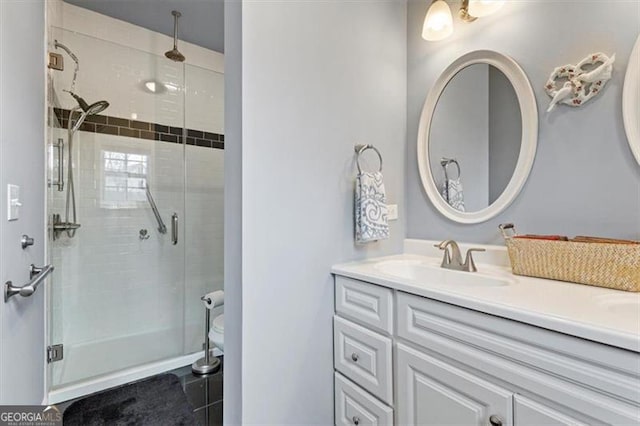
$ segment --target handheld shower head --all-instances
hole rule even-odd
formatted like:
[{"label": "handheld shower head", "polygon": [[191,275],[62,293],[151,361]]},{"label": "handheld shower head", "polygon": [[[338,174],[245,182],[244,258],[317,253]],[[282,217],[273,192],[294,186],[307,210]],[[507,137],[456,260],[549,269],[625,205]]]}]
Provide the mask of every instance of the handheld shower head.
[{"label": "handheld shower head", "polygon": [[[72,133],[78,130],[88,116],[98,114],[108,108],[109,104],[107,101],[102,100],[89,105],[84,99],[77,95],[72,92],[69,92],[72,97],[78,102],[78,106],[73,109],[70,115],[69,120],[69,129]],[[79,110],[83,111],[79,118],[74,123],[72,119],[74,111],[78,111]]]},{"label": "handheld shower head", "polygon": [[72,92],[69,92],[72,97],[77,101],[82,111],[88,115],[93,115],[98,114],[108,108],[109,104],[107,101],[99,101],[89,105],[84,99]]}]

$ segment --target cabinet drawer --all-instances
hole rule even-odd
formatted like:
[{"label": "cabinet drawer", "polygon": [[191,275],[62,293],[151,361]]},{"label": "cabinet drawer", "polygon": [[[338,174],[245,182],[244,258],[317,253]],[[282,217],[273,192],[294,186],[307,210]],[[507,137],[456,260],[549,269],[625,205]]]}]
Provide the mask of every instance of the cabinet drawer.
[{"label": "cabinet drawer", "polygon": [[334,316],[334,360],[335,368],[344,375],[388,404],[392,405],[392,340],[386,337],[339,317]]},{"label": "cabinet drawer", "polygon": [[392,425],[393,423],[393,410],[340,374],[335,372],[335,425],[337,426]]},{"label": "cabinet drawer", "polygon": [[[506,374],[505,369],[520,369],[525,367],[531,370],[543,372],[550,377],[561,378],[567,382],[579,384],[585,389],[596,390],[603,394],[614,395],[621,400],[640,406],[640,390],[637,383],[640,379],[640,355],[636,353],[544,329],[425,298],[399,292],[396,296],[397,336],[401,339],[451,358],[496,377],[502,377]],[[547,395],[550,381],[536,378],[523,372],[526,377],[546,389],[542,394]],[[454,356],[456,341],[465,346]],[[495,360],[494,368],[489,372],[488,359]],[[530,390],[535,383],[529,383],[524,387]]]},{"label": "cabinet drawer", "polygon": [[345,317],[388,335],[392,333],[392,291],[386,288],[343,277],[337,276],[335,278],[336,287],[335,300],[336,312]]}]

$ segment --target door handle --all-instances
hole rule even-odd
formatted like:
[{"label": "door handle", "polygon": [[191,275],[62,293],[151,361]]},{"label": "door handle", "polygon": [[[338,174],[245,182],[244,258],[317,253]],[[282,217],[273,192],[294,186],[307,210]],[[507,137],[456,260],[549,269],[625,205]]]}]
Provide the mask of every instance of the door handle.
[{"label": "door handle", "polygon": [[173,245],[177,245],[178,241],[178,217],[177,213],[174,213],[171,218],[171,222],[172,226],[171,235],[172,243]]}]

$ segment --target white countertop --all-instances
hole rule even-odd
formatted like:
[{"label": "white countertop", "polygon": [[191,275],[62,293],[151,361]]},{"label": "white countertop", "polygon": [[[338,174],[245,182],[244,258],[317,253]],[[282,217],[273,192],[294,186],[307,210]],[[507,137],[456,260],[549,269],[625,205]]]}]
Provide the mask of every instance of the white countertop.
[{"label": "white countertop", "polygon": [[[512,275],[509,267],[503,266],[506,253],[502,247],[482,246],[490,251],[485,255],[478,253],[476,257],[477,273],[450,271],[454,274],[468,274],[478,278],[491,277],[502,280],[507,285],[497,286],[456,285],[437,282],[429,283],[410,278],[407,274],[392,274],[381,270],[381,265],[391,265],[402,270],[404,263],[438,268],[442,259],[438,252],[428,249],[433,243],[428,241],[406,240],[405,249],[410,248],[413,253],[391,256],[335,265],[331,270],[335,274],[361,280],[409,293],[533,325],[547,329],[634,351],[640,353],[640,294],[571,283]],[[481,263],[486,259],[493,263]],[[461,244],[462,248],[470,246]]]}]

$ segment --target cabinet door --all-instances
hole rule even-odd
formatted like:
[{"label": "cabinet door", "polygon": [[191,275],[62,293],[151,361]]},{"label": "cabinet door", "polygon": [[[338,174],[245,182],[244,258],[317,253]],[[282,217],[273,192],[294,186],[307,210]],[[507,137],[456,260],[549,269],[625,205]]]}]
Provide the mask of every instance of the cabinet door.
[{"label": "cabinet door", "polygon": [[534,401],[520,395],[516,395],[514,403],[514,421],[517,426],[538,426],[542,425],[549,426],[587,426],[587,424],[556,410]]},{"label": "cabinet door", "polygon": [[508,426],[512,425],[512,393],[456,367],[399,343],[397,347],[396,359],[397,385],[397,423],[403,425],[457,425],[474,426],[499,425]]}]

